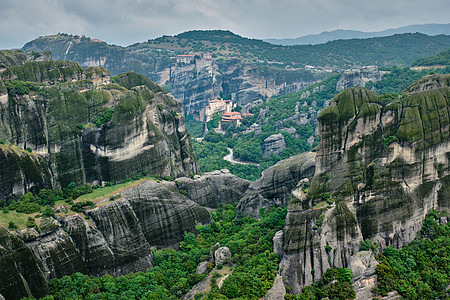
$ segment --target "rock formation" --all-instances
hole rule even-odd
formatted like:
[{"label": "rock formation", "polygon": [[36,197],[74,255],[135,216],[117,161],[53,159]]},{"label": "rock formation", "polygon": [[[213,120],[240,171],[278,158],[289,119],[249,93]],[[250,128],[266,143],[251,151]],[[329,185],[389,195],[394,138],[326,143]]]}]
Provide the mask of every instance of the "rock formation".
[{"label": "rock formation", "polygon": [[[350,88],[337,95],[319,116],[320,143],[316,158],[315,176],[304,198],[293,201],[289,207],[284,236],[284,255],[280,265],[284,282],[293,293],[299,293],[302,287],[320,278],[328,267],[349,267],[354,261],[362,239],[374,239],[383,247],[390,245],[400,247],[413,239],[420,228],[424,215],[433,209],[445,209],[450,206],[449,167],[449,113],[450,75],[431,75],[420,80],[407,89],[408,97],[387,104],[381,102],[378,95],[363,88]],[[367,280],[373,280],[369,271],[364,271]],[[369,281],[357,286],[371,285]],[[358,263],[353,263],[353,268],[357,268]]]},{"label": "rock formation", "polygon": [[198,167],[184,122],[182,105],[163,89],[145,77],[132,72],[119,75],[114,79],[116,83],[111,84],[108,70],[101,68],[82,69],[76,62],[47,61],[45,62],[28,62],[23,65],[6,68],[0,74],[0,106],[0,139],[4,145],[0,145],[0,161],[9,168],[0,169],[0,178],[4,178],[0,184],[0,197],[16,197],[29,191],[36,191],[41,188],[64,187],[71,183],[118,181],[131,177],[140,172],[162,176],[178,176],[198,173]]},{"label": "rock formation", "polygon": [[244,216],[249,215],[259,219],[261,209],[269,210],[274,204],[277,207],[284,207],[288,205],[291,196],[291,192],[295,189],[299,181],[305,178],[312,179],[315,171],[315,153],[303,153],[282,161],[262,172],[261,178],[254,182],[252,182],[240,200],[236,210]]},{"label": "rock formation", "polygon": [[18,299],[29,296],[44,297],[48,290],[47,280],[39,264],[38,260],[33,255],[31,251],[17,234],[11,233],[7,230],[0,227],[0,287],[0,294],[7,299]]},{"label": "rock formation", "polygon": [[277,134],[274,134],[270,136],[264,140],[263,148],[264,152],[263,155],[264,157],[268,157],[271,155],[280,155],[282,152],[286,147],[286,145],[284,137],[281,133]]},{"label": "rock formation", "polygon": [[250,184],[250,181],[239,178],[233,175],[227,170],[219,170],[203,174],[203,176],[192,179],[185,177],[177,178],[176,182],[180,191],[184,191],[189,199],[202,206],[210,208],[218,208],[222,203],[231,204],[238,202]]},{"label": "rock formation", "polygon": [[384,71],[379,71],[377,66],[366,66],[359,69],[352,69],[344,71],[336,85],[336,91],[340,91],[350,87],[355,87],[359,86],[364,87],[369,81],[376,82],[382,79],[383,75],[388,72]]},{"label": "rock formation", "polygon": [[228,247],[221,247],[214,251],[214,261],[216,265],[224,263],[225,260],[232,257],[232,255]]}]

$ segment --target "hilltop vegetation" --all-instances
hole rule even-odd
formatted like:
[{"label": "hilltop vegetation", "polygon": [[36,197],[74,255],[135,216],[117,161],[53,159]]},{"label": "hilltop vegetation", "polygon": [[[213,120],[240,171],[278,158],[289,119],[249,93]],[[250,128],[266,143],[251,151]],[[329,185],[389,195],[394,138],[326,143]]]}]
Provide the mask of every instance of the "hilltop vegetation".
[{"label": "hilltop vegetation", "polygon": [[412,62],[412,66],[434,66],[438,65],[445,66],[449,66],[450,64],[450,49],[448,49],[448,50],[440,52],[440,53],[434,56],[422,58],[417,59]]},{"label": "hilltop vegetation", "polygon": [[[133,44],[127,47],[121,47],[93,41],[89,38],[62,34],[38,38],[24,45],[24,51],[41,51],[51,50],[56,59],[67,59],[78,60],[90,57],[109,57],[113,61],[107,66],[113,75],[122,72],[132,70],[145,74],[150,69],[154,69],[156,60],[159,68],[170,65],[177,54],[195,53],[199,52],[210,53],[217,59],[228,59],[237,58],[245,62],[266,63],[275,63],[282,67],[287,66],[303,68],[305,64],[324,67],[331,67],[344,69],[352,67],[365,65],[390,66],[398,65],[403,66],[409,65],[412,61],[421,57],[433,55],[450,47],[450,36],[443,35],[437,36],[429,36],[417,33],[413,34],[401,34],[385,37],[362,39],[339,40],[317,45],[302,45],[288,46],[274,45],[260,40],[245,38],[228,31],[213,30],[209,31],[189,31],[173,36],[163,36],[146,42]],[[65,53],[69,42],[73,43],[69,53]]]},{"label": "hilltop vegetation", "polygon": [[339,40],[317,45],[305,45],[285,46],[270,44],[260,40],[245,38],[228,31],[212,30],[210,31],[190,31],[172,37],[166,36],[149,41],[145,44],[138,44],[130,47],[137,47],[142,50],[146,48],[159,48],[173,51],[188,52],[210,52],[218,58],[229,58],[233,57],[253,61],[261,61],[274,62],[302,67],[306,64],[318,66],[327,66],[341,68],[347,68],[351,66],[366,65],[391,66],[396,65],[407,65],[417,57],[427,56],[440,50],[450,45],[450,37],[444,35],[433,37],[422,34],[399,34],[387,37],[363,39]]}]

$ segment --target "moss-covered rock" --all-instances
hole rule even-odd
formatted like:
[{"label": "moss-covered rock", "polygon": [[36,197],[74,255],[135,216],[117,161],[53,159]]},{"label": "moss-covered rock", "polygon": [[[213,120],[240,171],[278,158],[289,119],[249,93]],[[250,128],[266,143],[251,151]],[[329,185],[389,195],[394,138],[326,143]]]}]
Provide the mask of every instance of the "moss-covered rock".
[{"label": "moss-covered rock", "polygon": [[2,166],[0,169],[0,198],[15,198],[30,191],[36,193],[43,188],[52,188],[52,177],[50,168],[46,159],[39,155],[27,151],[12,145],[0,144],[0,165]]},{"label": "moss-covered rock", "polygon": [[[7,68],[0,77],[10,79],[3,86],[0,100],[0,140],[22,147],[31,149],[40,159],[47,167],[41,178],[33,178],[37,189],[43,186],[48,187],[47,173],[51,174],[54,185],[65,187],[71,182],[79,183],[90,182],[119,181],[142,172],[163,176],[179,176],[198,173],[198,167],[189,137],[184,124],[182,105],[163,89],[144,76],[132,72],[117,76],[116,80],[119,84],[110,84],[108,70],[99,67],[83,70],[77,63],[61,61],[49,61],[47,62],[33,62]],[[17,180],[10,179],[7,186],[1,189],[1,194],[5,196],[11,195]],[[6,177],[11,171],[5,170]],[[23,174],[28,170],[20,169]],[[26,186],[18,190],[27,190]]]},{"label": "moss-covered rock", "polygon": [[[292,291],[300,292],[302,286],[310,283],[329,266],[347,267],[350,257],[358,251],[359,243],[364,239],[373,239],[382,247],[391,246],[400,247],[414,239],[424,217],[431,209],[450,209],[450,202],[447,196],[449,190],[450,162],[449,115],[450,75],[432,75],[418,81],[406,90],[407,96],[389,103],[381,103],[377,95],[362,88],[350,88],[339,94],[319,116],[319,129],[321,138],[316,161],[316,172],[306,197],[289,207],[284,237],[283,278]],[[326,204],[329,209],[325,214],[323,229],[313,227],[321,206]],[[328,249],[328,253],[323,253],[323,248]]]},{"label": "moss-covered rock", "polygon": [[9,232],[5,228],[0,228],[0,294],[7,299],[19,299],[23,297],[43,297],[48,291],[48,283],[43,271],[33,254],[20,238],[18,235]]}]

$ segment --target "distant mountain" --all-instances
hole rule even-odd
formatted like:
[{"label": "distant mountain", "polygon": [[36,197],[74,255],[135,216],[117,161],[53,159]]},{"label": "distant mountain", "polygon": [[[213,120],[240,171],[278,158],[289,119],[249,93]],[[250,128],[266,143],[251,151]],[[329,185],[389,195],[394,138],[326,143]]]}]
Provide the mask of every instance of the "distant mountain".
[{"label": "distant mountain", "polygon": [[366,32],[354,30],[347,30],[339,29],[331,31],[325,31],[319,34],[312,34],[296,38],[276,39],[265,39],[264,41],[274,44],[281,45],[305,45],[312,44],[310,45],[320,44],[335,40],[343,39],[366,38],[381,37],[405,33],[415,33],[417,32],[433,36],[443,34],[450,35],[450,23],[448,24],[428,24],[412,25],[375,32]]},{"label": "distant mountain", "polygon": [[64,34],[42,37],[27,43],[23,48],[27,53],[34,51],[40,52],[51,51],[55,59],[71,60],[79,62],[83,66],[100,66],[108,68],[113,75],[130,70],[133,70],[149,77],[156,82],[165,83],[161,76],[155,77],[155,72],[168,68],[177,62],[176,56],[189,53],[208,54],[217,62],[236,60],[246,64],[270,65],[285,69],[287,65],[294,68],[303,68],[307,65],[336,69],[346,69],[359,66],[370,65],[376,65],[380,67],[388,67],[396,65],[403,66],[409,65],[413,60],[434,55],[446,50],[450,47],[450,35],[429,36],[421,33],[415,33],[395,34],[390,36],[360,39],[338,40],[316,45],[300,45],[286,46],[270,44],[261,40],[245,38],[228,31],[213,30],[211,31],[190,31],[174,36],[164,36],[153,40],[124,47],[109,45],[103,42],[96,42],[86,37],[73,36]]}]

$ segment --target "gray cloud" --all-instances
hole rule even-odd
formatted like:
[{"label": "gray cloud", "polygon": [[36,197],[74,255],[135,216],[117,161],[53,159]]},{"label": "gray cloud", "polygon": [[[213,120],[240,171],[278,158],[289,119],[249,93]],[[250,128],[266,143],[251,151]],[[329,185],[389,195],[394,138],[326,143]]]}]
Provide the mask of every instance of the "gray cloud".
[{"label": "gray cloud", "polygon": [[434,23],[449,23],[450,4],[449,0],[399,0],[395,1],[389,0],[370,1],[360,0],[182,0],[79,0],[75,1],[65,0],[0,0],[0,49],[21,47],[24,43],[39,36],[61,32],[85,35],[98,38],[114,44],[127,45],[164,35],[172,35],[192,29],[228,29],[243,36],[255,38],[271,38],[298,37],[303,35],[341,28],[368,31],[373,31],[413,24]]}]

